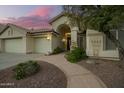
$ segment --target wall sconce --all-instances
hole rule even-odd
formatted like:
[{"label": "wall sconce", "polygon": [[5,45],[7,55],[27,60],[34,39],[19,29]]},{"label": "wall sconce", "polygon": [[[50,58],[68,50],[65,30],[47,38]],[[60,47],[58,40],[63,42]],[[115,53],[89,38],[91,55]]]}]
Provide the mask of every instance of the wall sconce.
[{"label": "wall sconce", "polygon": [[63,37],[62,42],[65,42],[67,40],[64,38]]},{"label": "wall sconce", "polygon": [[51,38],[51,36],[49,34],[47,37],[47,40],[50,40]]}]

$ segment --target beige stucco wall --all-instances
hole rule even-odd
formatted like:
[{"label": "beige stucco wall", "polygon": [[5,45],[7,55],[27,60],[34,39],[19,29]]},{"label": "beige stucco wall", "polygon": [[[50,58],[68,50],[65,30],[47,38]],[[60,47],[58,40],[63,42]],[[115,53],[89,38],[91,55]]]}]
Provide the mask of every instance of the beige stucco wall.
[{"label": "beige stucco wall", "polygon": [[[22,30],[24,29],[20,29],[15,27],[10,27],[0,35],[0,38],[10,38],[21,37],[26,36],[26,32],[24,31]],[[12,31],[11,30],[13,31],[13,35],[8,35],[8,31]]]},{"label": "beige stucco wall", "polygon": [[113,50],[105,50],[104,47],[104,43],[105,45],[104,40],[104,34],[100,32],[93,30],[88,29],[87,31],[86,38],[87,45],[86,48],[86,52],[88,56],[100,57],[107,58],[119,58],[119,54],[117,49]]},{"label": "beige stucco wall", "polygon": [[26,39],[26,53],[33,53],[34,51],[34,38],[29,36],[27,36]]},{"label": "beige stucco wall", "polygon": [[0,39],[0,52],[3,52],[4,50],[4,40]]},{"label": "beige stucco wall", "polygon": [[23,37],[22,40],[22,46],[23,52],[21,53],[26,53],[26,37]]},{"label": "beige stucco wall", "polygon": [[64,44],[61,40],[60,36],[58,35],[54,35],[53,33],[52,38],[52,52],[56,47],[60,47],[60,48],[64,49]]}]

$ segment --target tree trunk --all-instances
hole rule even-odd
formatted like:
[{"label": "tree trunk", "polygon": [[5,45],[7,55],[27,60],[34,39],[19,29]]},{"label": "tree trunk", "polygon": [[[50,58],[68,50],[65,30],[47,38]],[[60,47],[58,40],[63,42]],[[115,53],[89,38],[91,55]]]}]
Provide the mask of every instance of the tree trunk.
[{"label": "tree trunk", "polygon": [[104,33],[115,45],[118,49],[119,51],[119,56],[120,60],[124,60],[124,49],[121,44],[119,40],[117,39],[116,38],[114,35],[112,35],[110,31],[105,31]]}]

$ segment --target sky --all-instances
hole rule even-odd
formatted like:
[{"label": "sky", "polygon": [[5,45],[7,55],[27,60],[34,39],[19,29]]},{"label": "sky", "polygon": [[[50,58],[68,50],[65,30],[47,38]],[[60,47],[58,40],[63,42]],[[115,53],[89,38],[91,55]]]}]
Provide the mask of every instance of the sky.
[{"label": "sky", "polygon": [[62,12],[62,6],[48,5],[0,5],[0,23],[5,23],[3,24],[10,23],[14,24],[27,28],[32,28],[36,29],[43,28],[50,28],[52,27],[48,24],[48,20],[49,20],[55,16]]}]

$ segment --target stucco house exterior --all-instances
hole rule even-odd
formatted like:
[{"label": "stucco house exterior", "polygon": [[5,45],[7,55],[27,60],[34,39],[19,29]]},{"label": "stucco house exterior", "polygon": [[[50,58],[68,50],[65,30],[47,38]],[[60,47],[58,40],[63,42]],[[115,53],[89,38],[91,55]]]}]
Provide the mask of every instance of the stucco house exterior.
[{"label": "stucco house exterior", "polygon": [[[89,29],[85,32],[81,33],[83,32],[79,31],[78,27],[74,26],[72,27],[69,23],[69,19],[62,13],[61,13],[49,21],[52,27],[52,29],[43,29],[31,30],[20,27],[12,24],[8,24],[5,26],[0,26],[0,52],[20,53],[40,53],[47,54],[52,53],[55,48],[59,46],[61,48],[64,50],[68,50],[72,49],[73,46],[77,46],[86,50],[87,55],[91,57],[107,58],[112,59],[119,59],[119,53],[118,48],[116,48],[112,42],[102,33],[94,30]],[[119,39],[122,44],[123,48],[124,46],[124,42],[123,44],[124,36],[124,31],[120,30],[120,31],[115,30],[117,31],[112,31],[113,35],[115,35],[117,39]]]},{"label": "stucco house exterior", "polygon": [[[83,32],[79,31],[78,27],[74,27],[73,25],[73,27],[69,25],[69,19],[65,16],[61,14],[60,15],[52,19],[50,22],[54,30],[60,33],[60,32],[64,32],[62,30],[62,25],[64,28],[64,26],[66,27],[67,26],[69,30],[65,29],[67,30],[64,29],[65,33],[65,37],[62,38],[65,38],[65,45],[68,46],[68,38],[66,37],[66,33],[70,33],[70,40],[71,40],[69,45],[71,49],[73,46],[77,46],[81,48],[85,49],[87,55],[91,57],[100,58],[111,59],[118,60],[119,58],[119,53],[118,49],[111,40],[106,37],[104,33],[95,30],[89,29],[88,28],[86,32]],[[124,41],[123,43],[124,37],[124,33],[123,29],[121,30],[111,30],[111,32],[116,38],[117,40],[118,38],[121,44],[123,48],[124,46]]]},{"label": "stucco house exterior", "polygon": [[1,30],[0,35],[0,52],[17,53],[48,53],[52,52],[55,46],[53,41],[56,36],[58,33],[52,30],[45,29],[31,30],[26,29],[12,24],[8,24]]}]

